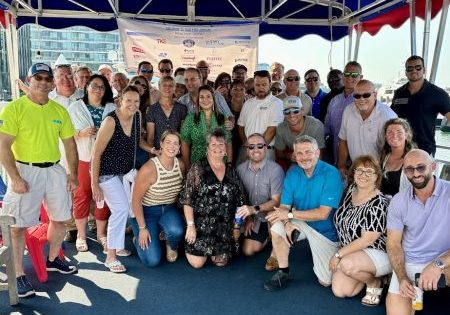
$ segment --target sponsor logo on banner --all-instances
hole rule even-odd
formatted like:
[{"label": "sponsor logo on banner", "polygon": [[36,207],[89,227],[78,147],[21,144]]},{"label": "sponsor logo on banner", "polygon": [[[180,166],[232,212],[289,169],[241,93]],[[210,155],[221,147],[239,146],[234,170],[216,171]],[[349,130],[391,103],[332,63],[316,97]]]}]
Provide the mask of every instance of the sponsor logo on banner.
[{"label": "sponsor logo on banner", "polygon": [[146,53],[143,51],[145,50],[141,48],[136,46],[132,46],[132,51],[136,53]]},{"label": "sponsor logo on banner", "polygon": [[210,46],[217,47],[224,46],[224,43],[222,41],[218,40],[206,40],[206,46]]},{"label": "sponsor logo on banner", "polygon": [[184,41],[182,42],[184,46],[189,48],[194,46],[195,45],[195,41],[191,39],[184,39],[186,40],[182,40]]},{"label": "sponsor logo on banner", "polygon": [[248,62],[248,59],[246,58],[238,58],[234,59],[235,61],[235,63],[244,63]]},{"label": "sponsor logo on banner", "polygon": [[156,40],[158,44],[166,44],[166,39],[164,38],[157,38]]},{"label": "sponsor logo on banner", "polygon": [[189,55],[187,56],[181,56],[182,61],[185,62],[185,61],[190,62],[194,62],[196,58],[196,56],[195,55],[189,56]]},{"label": "sponsor logo on banner", "polygon": [[245,45],[250,43],[250,41],[248,40],[235,40],[234,43],[238,45],[242,45],[243,44]]},{"label": "sponsor logo on banner", "polygon": [[163,58],[165,58],[169,55],[165,52],[160,52],[158,55],[158,57]]},{"label": "sponsor logo on banner", "polygon": [[207,61],[222,61],[222,57],[216,56],[209,56],[205,59],[207,59]]},{"label": "sponsor logo on banner", "polygon": [[195,53],[194,49],[184,49],[184,53],[187,54],[194,54]]}]

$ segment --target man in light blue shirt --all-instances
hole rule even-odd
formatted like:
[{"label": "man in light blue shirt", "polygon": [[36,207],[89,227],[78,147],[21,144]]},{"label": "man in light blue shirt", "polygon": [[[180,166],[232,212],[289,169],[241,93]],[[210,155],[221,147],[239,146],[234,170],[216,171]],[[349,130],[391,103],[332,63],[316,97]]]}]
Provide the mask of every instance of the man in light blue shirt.
[{"label": "man in light blue shirt", "polygon": [[[297,164],[291,167],[287,173],[284,183],[281,198],[281,206],[267,216],[271,224],[272,245],[278,260],[279,270],[264,285],[265,289],[269,291],[277,290],[285,286],[290,279],[288,261],[291,243],[307,238],[313,257],[314,271],[321,285],[327,286],[331,285],[331,273],[328,267],[329,260],[338,250],[338,237],[333,222],[334,211],[339,205],[343,190],[343,185],[338,170],[334,167],[324,162],[319,160],[320,151],[315,139],[306,135],[297,138],[294,142],[294,153]],[[299,236],[295,237],[295,230],[300,231]]]}]

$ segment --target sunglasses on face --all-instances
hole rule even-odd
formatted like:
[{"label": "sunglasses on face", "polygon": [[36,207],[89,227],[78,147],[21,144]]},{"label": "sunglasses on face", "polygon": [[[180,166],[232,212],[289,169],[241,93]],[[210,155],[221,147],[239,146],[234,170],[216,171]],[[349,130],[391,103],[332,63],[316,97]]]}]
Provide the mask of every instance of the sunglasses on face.
[{"label": "sunglasses on face", "polygon": [[279,89],[273,88],[270,90],[273,92],[279,93],[283,90],[281,89]]},{"label": "sunglasses on face", "polygon": [[421,164],[416,167],[410,166],[404,168],[404,171],[406,175],[411,176],[415,174],[413,173],[417,170],[418,173],[421,174],[425,173],[426,170],[428,165]]},{"label": "sunglasses on face", "polygon": [[257,144],[253,144],[247,145],[247,148],[250,150],[258,149],[262,149],[267,145],[263,143],[259,143]]},{"label": "sunglasses on face", "polygon": [[313,77],[305,79],[306,82],[309,83],[314,82],[318,82],[319,78],[317,77]]},{"label": "sunglasses on face", "polygon": [[358,72],[345,72],[342,74],[346,77],[350,77],[351,76],[352,78],[356,78],[360,76],[360,73]]},{"label": "sunglasses on face", "polygon": [[47,76],[45,76],[45,77],[38,74],[34,76],[35,80],[37,81],[41,81],[43,80],[48,83],[53,82],[53,77]]},{"label": "sunglasses on face", "polygon": [[294,76],[296,77],[288,77],[287,76],[286,81],[290,82],[297,81],[295,82],[300,81],[300,77],[298,76]]},{"label": "sunglasses on face", "polygon": [[301,110],[297,108],[293,109],[287,109],[283,110],[283,114],[286,116],[290,115],[291,113],[294,114],[299,114]]},{"label": "sunglasses on face", "polygon": [[353,98],[355,99],[359,99],[363,98],[365,99],[370,98],[373,93],[373,92],[368,93],[370,92],[366,93],[360,94],[353,94]]},{"label": "sunglasses on face", "polygon": [[374,176],[376,172],[372,169],[366,169],[358,168],[354,170],[355,174],[356,175],[360,176],[360,175],[364,174],[368,177],[370,177]]},{"label": "sunglasses on face", "polygon": [[160,69],[159,71],[162,73],[171,73],[172,70],[170,69]]},{"label": "sunglasses on face", "polygon": [[150,74],[153,73],[153,69],[141,69],[140,72],[142,73],[146,73]]},{"label": "sunglasses on face", "polygon": [[423,66],[421,65],[417,65],[413,66],[407,66],[405,70],[407,71],[405,72],[411,72],[415,70],[417,71],[421,71],[423,68]]},{"label": "sunglasses on face", "polygon": [[145,83],[138,81],[136,81],[131,84],[133,85],[140,85],[144,91],[145,90],[147,89],[147,85],[146,87]]}]

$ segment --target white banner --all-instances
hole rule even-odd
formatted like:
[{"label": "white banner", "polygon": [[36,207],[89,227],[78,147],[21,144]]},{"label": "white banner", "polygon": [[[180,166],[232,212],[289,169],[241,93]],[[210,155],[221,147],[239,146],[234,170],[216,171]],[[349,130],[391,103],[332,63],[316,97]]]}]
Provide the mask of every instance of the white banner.
[{"label": "white banner", "polygon": [[233,24],[208,26],[190,25],[182,25],[139,21],[124,19],[117,19],[126,64],[129,71],[137,71],[137,64],[144,60],[151,62],[156,75],[158,73],[157,64],[162,59],[168,58],[173,61],[174,69],[181,67],[195,67],[197,62],[201,60],[208,62],[211,72],[209,78],[215,78],[220,72],[226,72],[231,74],[233,66],[237,64],[242,64],[246,66],[250,75],[256,70],[257,62],[257,50],[259,31],[258,24]]}]

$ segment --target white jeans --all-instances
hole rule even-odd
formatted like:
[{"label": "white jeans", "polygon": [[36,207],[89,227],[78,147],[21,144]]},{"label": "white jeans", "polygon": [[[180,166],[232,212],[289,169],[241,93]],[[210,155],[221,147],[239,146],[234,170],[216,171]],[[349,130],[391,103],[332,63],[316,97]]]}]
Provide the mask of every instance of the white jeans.
[{"label": "white jeans", "polygon": [[125,231],[127,219],[130,210],[130,206],[124,188],[122,180],[119,176],[115,176],[105,181],[98,183],[103,192],[105,200],[110,210],[111,214],[108,221],[107,236],[107,243],[108,249],[115,249],[119,250],[124,248],[125,235]]}]

